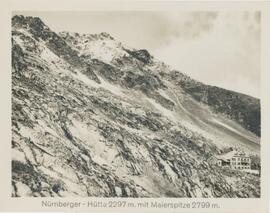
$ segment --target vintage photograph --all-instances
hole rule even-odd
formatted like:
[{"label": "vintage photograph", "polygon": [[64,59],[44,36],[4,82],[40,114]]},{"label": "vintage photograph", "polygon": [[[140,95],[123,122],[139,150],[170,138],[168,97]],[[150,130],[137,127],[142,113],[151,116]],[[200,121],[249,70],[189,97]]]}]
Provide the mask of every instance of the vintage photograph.
[{"label": "vintage photograph", "polygon": [[261,13],[255,10],[197,11],[173,11],[13,11],[11,18],[12,65],[12,132],[11,197],[119,197],[142,198],[261,198],[261,150],[260,146],[261,126],[260,89],[260,53]]}]

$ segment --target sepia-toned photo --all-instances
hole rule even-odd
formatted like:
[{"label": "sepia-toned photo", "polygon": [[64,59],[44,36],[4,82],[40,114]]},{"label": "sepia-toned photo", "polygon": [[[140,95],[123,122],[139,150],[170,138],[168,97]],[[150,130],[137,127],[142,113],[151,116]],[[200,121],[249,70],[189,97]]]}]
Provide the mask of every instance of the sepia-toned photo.
[{"label": "sepia-toned photo", "polygon": [[255,10],[161,11],[13,11],[11,18],[12,94],[12,136],[11,197],[77,197],[178,198],[261,198],[261,107],[260,103],[261,23],[261,12]]}]

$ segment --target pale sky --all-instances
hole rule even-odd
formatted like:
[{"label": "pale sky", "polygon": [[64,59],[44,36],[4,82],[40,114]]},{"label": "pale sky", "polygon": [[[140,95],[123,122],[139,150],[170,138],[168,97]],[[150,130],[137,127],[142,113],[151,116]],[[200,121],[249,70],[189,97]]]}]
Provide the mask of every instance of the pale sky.
[{"label": "pale sky", "polygon": [[131,47],[142,49],[147,49],[151,54],[180,71],[202,82],[251,95],[260,98],[260,13],[255,11],[236,11],[213,11],[209,12],[189,11],[134,11],[124,12],[117,11],[109,12],[105,11],[87,12],[16,12],[16,14],[20,14],[40,17],[48,27],[57,32],[63,31],[67,31],[83,33],[95,33],[106,32],[110,34],[117,40]]}]

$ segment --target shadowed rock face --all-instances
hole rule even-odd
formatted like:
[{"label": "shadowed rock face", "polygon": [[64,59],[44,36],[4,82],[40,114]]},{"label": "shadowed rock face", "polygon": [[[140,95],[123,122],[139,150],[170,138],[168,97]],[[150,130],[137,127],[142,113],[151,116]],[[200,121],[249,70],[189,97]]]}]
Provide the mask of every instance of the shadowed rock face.
[{"label": "shadowed rock face", "polygon": [[226,152],[236,145],[253,155],[254,165],[259,168],[260,157],[259,153],[260,149],[258,133],[259,115],[255,116],[259,111],[259,101],[251,97],[196,82],[180,72],[176,72],[154,58],[145,50],[128,49],[107,34],[85,35],[52,32],[39,18],[16,16],[12,18],[12,187],[12,197],[42,196],[115,197],[260,197],[260,177],[252,174],[216,166],[214,159],[216,155]]},{"label": "shadowed rock face", "polygon": [[13,39],[12,42],[12,67],[14,70],[15,71],[20,72],[20,71],[25,69],[27,65],[26,64],[24,60],[24,54],[20,46],[16,44],[15,45]]},{"label": "shadowed rock face", "polygon": [[134,51],[126,50],[131,56],[141,61],[146,64],[146,63],[150,63],[151,61],[151,56],[147,50],[143,49],[142,50],[138,50]]}]

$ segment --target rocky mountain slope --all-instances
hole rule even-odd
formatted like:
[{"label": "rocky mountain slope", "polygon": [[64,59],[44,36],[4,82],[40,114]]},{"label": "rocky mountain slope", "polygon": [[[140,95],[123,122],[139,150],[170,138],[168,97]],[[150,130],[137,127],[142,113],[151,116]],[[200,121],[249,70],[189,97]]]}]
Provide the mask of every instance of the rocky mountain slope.
[{"label": "rocky mountain slope", "polygon": [[200,83],[154,58],[147,50],[138,50],[127,47],[114,39],[108,33],[82,35],[68,32],[55,33],[38,18],[19,16],[13,16],[12,22],[12,196],[61,196],[144,197],[260,197],[260,180],[259,176],[216,166],[212,160],[214,156],[222,153],[230,147],[238,147],[250,154],[259,157],[260,149],[260,102],[255,98]]}]

